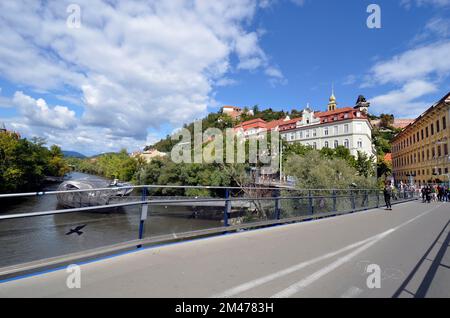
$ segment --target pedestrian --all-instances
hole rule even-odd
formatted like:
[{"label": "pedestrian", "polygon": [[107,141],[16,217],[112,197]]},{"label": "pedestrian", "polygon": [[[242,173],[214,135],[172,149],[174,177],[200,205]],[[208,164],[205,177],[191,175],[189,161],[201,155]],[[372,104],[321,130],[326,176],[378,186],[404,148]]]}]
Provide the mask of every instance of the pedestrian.
[{"label": "pedestrian", "polygon": [[423,185],[421,190],[422,198],[422,202],[425,203],[426,201],[426,187],[424,186]]},{"label": "pedestrian", "polygon": [[383,192],[386,205],[386,210],[392,210],[391,200],[392,194],[392,189],[390,184],[386,184],[386,185]]},{"label": "pedestrian", "polygon": [[432,191],[430,186],[427,186],[426,189],[425,194],[426,192],[426,201],[427,203],[431,203],[431,199]]}]

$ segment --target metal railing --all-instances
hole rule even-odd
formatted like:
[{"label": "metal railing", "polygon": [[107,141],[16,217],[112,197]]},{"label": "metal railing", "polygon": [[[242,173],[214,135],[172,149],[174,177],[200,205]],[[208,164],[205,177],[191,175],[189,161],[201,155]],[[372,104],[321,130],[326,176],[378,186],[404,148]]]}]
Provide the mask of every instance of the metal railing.
[{"label": "metal railing", "polygon": [[[114,198],[107,204],[97,205],[80,201],[80,206],[66,208],[58,207],[55,200],[57,195],[78,193],[82,196],[89,197],[98,192],[111,191],[112,188],[8,194],[0,195],[0,268],[0,277],[14,274],[20,272],[87,258],[146,245],[242,230],[327,217],[377,208],[384,205],[382,191],[371,189],[349,189],[345,190],[329,189],[300,189],[263,187],[245,188],[233,187],[141,185],[122,187],[134,190],[130,197]],[[7,199],[31,201],[39,203],[51,196],[50,203],[56,205],[54,209],[38,211],[23,211],[12,203],[10,211],[1,201]],[[181,190],[198,189],[214,191],[216,197],[163,197],[157,192],[163,189]],[[418,193],[406,191],[399,194],[393,204],[415,199]],[[82,230],[77,231],[77,226],[83,226]],[[32,203],[26,207],[35,207]]]}]

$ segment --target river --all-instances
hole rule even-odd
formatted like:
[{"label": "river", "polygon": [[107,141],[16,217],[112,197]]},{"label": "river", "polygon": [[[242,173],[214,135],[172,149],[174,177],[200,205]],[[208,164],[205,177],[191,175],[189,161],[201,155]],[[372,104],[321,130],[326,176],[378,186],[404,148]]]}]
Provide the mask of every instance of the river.
[{"label": "river", "polygon": [[[82,251],[132,240],[138,239],[140,206],[133,206],[125,208],[96,211],[71,213],[6,220],[0,220],[0,267],[8,266]],[[192,218],[193,208],[176,206],[160,206],[151,208],[145,227],[145,237],[179,233],[213,227],[221,226],[220,220],[209,220]],[[22,198],[14,202],[0,199],[0,215],[53,210],[59,209],[55,195],[44,195],[46,196]],[[85,178],[96,179],[100,177],[74,172],[69,176],[73,179]],[[86,225],[82,230],[81,236],[75,233],[67,235],[70,230],[80,225]],[[56,190],[58,185],[53,185],[41,190],[47,191]],[[223,208],[217,207],[218,210]]]}]

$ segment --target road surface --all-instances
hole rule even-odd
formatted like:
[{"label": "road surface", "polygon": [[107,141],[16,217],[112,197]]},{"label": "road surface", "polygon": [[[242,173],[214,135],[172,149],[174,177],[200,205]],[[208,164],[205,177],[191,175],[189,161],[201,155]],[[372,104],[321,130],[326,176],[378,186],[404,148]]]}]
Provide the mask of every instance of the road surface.
[{"label": "road surface", "polygon": [[[21,279],[0,283],[0,297],[227,297],[431,297],[450,297],[450,253],[448,249],[450,242],[450,203],[437,203],[425,204],[415,201],[394,206],[393,212],[379,209],[331,218],[215,237],[142,250],[87,264],[81,266],[81,288],[69,289],[66,284],[69,275],[64,269]],[[376,274],[380,274],[379,287]]]}]

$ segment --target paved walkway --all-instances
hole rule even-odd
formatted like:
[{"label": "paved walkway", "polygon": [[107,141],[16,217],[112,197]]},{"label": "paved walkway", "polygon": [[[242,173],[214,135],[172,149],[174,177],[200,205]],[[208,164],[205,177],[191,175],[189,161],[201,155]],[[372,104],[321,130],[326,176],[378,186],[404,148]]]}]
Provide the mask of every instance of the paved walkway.
[{"label": "paved walkway", "polygon": [[[394,211],[374,210],[321,220],[211,238],[144,250],[88,264],[81,265],[81,289],[69,289],[66,284],[68,275],[65,270],[61,270],[0,284],[0,297],[394,297],[450,297],[450,203],[423,204],[417,201],[394,206]],[[380,288],[368,289],[367,281],[371,273],[375,273],[380,269]]]}]

